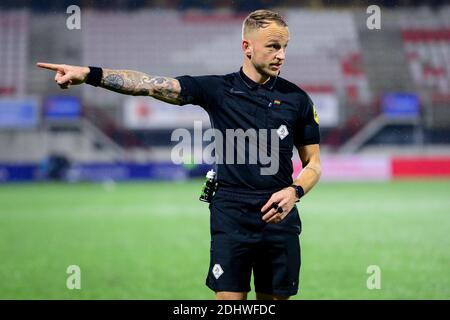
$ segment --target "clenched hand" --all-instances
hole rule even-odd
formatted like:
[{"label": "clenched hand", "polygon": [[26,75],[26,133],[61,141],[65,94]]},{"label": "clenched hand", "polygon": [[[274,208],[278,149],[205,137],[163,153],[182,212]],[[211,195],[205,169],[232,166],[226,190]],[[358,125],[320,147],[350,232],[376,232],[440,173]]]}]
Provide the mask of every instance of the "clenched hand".
[{"label": "clenched hand", "polygon": [[264,215],[263,215],[262,219],[268,223],[279,223],[287,216],[294,206],[297,200],[295,189],[291,187],[287,187],[273,194],[270,198],[262,208],[261,211]]}]

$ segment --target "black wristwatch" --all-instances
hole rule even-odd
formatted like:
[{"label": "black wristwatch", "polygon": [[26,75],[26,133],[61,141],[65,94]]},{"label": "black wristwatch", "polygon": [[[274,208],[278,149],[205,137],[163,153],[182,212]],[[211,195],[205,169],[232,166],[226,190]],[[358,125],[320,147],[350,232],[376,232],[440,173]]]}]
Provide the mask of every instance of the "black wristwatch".
[{"label": "black wristwatch", "polygon": [[296,193],[296,197],[299,199],[296,201],[300,200],[300,198],[304,196],[305,193],[302,187],[298,185],[293,185],[295,184],[288,186],[294,188],[294,189]]}]

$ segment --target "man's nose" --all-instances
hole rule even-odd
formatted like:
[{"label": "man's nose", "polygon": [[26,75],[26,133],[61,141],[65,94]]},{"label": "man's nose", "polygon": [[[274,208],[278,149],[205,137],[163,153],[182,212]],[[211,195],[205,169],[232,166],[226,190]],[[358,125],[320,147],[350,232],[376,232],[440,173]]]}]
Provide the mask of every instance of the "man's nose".
[{"label": "man's nose", "polygon": [[281,49],[277,52],[276,58],[280,60],[284,60],[285,59],[286,49],[283,48]]}]

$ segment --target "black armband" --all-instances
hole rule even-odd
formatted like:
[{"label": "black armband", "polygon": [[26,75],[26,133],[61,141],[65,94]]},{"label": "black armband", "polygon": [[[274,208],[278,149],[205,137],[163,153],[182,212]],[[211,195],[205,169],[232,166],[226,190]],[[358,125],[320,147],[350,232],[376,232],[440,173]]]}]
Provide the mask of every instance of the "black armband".
[{"label": "black armband", "polygon": [[87,84],[89,84],[93,86],[99,86],[102,79],[103,73],[103,72],[102,68],[91,66],[89,66],[90,71],[85,82]]}]

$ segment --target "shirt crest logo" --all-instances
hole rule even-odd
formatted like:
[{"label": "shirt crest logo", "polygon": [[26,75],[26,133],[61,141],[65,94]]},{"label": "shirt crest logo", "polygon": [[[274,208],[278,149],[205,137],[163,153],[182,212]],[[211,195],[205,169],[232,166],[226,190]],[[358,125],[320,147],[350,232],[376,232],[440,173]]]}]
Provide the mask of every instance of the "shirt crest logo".
[{"label": "shirt crest logo", "polygon": [[278,131],[276,131],[281,140],[283,140],[289,133],[289,132],[286,126],[285,125],[281,125],[277,130]]},{"label": "shirt crest logo", "polygon": [[224,272],[221,266],[219,265],[221,264],[215,264],[213,267],[212,272],[215,278],[218,279]]}]

